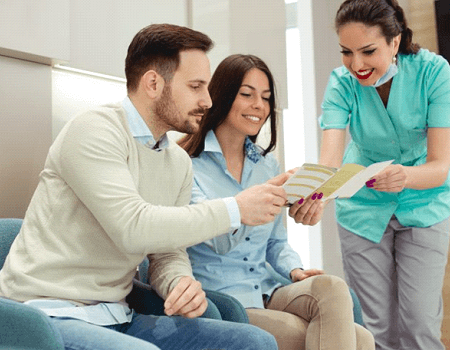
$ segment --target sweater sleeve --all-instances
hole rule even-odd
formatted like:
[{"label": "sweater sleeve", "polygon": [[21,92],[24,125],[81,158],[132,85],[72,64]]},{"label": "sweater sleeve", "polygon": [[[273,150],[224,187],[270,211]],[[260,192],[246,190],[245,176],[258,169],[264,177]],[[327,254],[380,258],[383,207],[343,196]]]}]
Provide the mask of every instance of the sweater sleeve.
[{"label": "sweater sleeve", "polygon": [[170,206],[154,205],[144,200],[139,193],[128,165],[129,138],[123,126],[105,113],[98,111],[94,114],[90,112],[74,119],[66,130],[62,140],[58,142],[60,149],[56,154],[60,175],[79,199],[92,214],[117,247],[126,254],[142,254],[171,252],[175,249],[182,248],[196,244],[227,231],[230,225],[230,220],[225,203],[219,199],[196,205]]},{"label": "sweater sleeve", "polygon": [[185,249],[181,248],[168,253],[154,254],[149,255],[149,271],[148,276],[150,276],[150,283],[153,289],[164,299],[166,299],[168,295],[177,284],[182,277],[187,276],[194,278],[189,258]]},{"label": "sweater sleeve", "polygon": [[[155,291],[164,299],[166,299],[171,290],[176,286],[181,278],[188,275],[194,279],[190,261],[187,253],[184,248],[181,248],[167,253],[151,254],[148,256],[149,260],[149,267],[148,276],[150,276],[150,283]],[[181,191],[176,202],[176,206],[182,206],[189,203],[191,196],[192,180],[193,176],[192,171],[192,167],[190,166]]]}]

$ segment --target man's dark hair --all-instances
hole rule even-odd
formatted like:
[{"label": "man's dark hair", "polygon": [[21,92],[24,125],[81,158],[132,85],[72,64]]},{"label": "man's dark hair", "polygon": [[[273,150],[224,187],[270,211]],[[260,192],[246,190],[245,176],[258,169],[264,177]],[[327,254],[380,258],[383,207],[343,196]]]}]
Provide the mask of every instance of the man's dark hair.
[{"label": "man's dark hair", "polygon": [[179,65],[180,59],[180,52],[187,50],[200,50],[206,53],[213,47],[213,42],[208,36],[200,32],[185,27],[169,24],[153,24],[144,28],[137,33],[129,46],[125,64],[125,73],[127,81],[127,90],[131,92],[135,91],[139,84],[140,79],[148,70],[153,69],[164,78],[167,82],[171,80]]}]

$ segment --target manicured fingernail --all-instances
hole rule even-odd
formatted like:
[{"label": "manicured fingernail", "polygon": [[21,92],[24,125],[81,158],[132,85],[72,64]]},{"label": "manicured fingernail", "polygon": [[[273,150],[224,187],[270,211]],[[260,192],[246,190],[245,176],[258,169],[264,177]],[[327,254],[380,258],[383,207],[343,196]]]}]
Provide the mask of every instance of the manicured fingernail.
[{"label": "manicured fingernail", "polygon": [[317,193],[314,193],[312,197],[310,198],[313,200],[315,200],[317,197]]},{"label": "manicured fingernail", "polygon": [[366,186],[370,188],[373,188],[374,187],[373,183],[366,183]]},{"label": "manicured fingernail", "polygon": [[322,199],[323,197],[323,193],[320,193],[318,197],[318,199]]},{"label": "manicured fingernail", "polygon": [[373,185],[373,183],[377,180],[373,179],[368,181],[365,183],[368,185]]},{"label": "manicured fingernail", "polygon": [[304,198],[301,198],[298,202],[298,204],[302,204],[304,200]]}]

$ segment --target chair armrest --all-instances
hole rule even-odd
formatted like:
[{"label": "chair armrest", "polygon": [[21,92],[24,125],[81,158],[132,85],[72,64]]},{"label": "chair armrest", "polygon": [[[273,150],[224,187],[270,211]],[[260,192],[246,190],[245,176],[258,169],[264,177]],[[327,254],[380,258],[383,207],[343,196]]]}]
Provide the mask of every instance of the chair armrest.
[{"label": "chair armrest", "polygon": [[235,298],[231,296],[224,293],[209,290],[205,290],[207,298],[211,300],[215,305],[219,311],[221,315],[222,320],[243,323],[249,323],[248,316],[245,309],[241,303]]},{"label": "chair armrest", "polygon": [[34,307],[8,299],[0,298],[0,348],[5,349],[22,349],[45,350],[64,350],[63,340],[60,334],[51,321],[50,317],[40,310]]},{"label": "chair armrest", "polygon": [[352,297],[353,303],[353,308],[354,322],[364,327],[365,327],[365,325],[363,320],[362,311],[361,305],[359,299],[353,289],[349,288],[350,293]]},{"label": "chair armrest", "polygon": [[164,301],[151,287],[151,286],[136,279],[133,279],[133,288],[129,295],[125,298],[130,308],[141,314],[150,315],[150,314],[160,316],[164,315]]},{"label": "chair armrest", "polygon": [[[136,279],[133,279],[133,288],[129,295],[125,298],[130,308],[134,309],[138,313],[148,315],[165,316],[164,309],[164,301],[151,287],[151,286]],[[207,297],[208,306],[204,314],[199,317],[222,320],[221,314],[215,304]]]}]

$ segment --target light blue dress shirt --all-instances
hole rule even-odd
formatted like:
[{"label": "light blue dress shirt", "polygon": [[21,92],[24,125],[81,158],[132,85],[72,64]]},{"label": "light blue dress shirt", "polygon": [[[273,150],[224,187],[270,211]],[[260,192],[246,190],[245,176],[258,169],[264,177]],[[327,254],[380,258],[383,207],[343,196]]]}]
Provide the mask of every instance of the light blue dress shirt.
[{"label": "light blue dress shirt", "polygon": [[122,303],[101,303],[93,305],[84,306],[78,306],[68,301],[63,300],[45,299],[37,299],[24,302],[26,304],[40,309],[48,315],[54,317],[68,317],[78,319],[90,323],[103,326],[126,323],[132,321],[133,312],[130,308]]},{"label": "light blue dress shirt", "polygon": [[[300,257],[289,245],[287,241],[287,233],[283,223],[283,215],[278,215],[274,222],[259,226],[249,226],[243,225],[235,232],[230,232],[187,249],[190,257],[195,277],[202,283],[203,288],[223,292],[235,297],[246,307],[264,308],[262,294],[271,295],[275,288],[281,286],[271,276],[266,267],[266,260],[270,263],[276,271],[288,279],[292,269],[303,267]],[[212,199],[233,196],[251,186],[263,183],[279,174],[279,167],[273,155],[269,154],[263,157],[260,148],[254,144],[247,138],[245,145],[246,154],[243,170],[241,183],[237,182],[227,169],[226,162],[219,144],[213,131],[209,131],[206,137],[204,150],[198,158],[193,158],[194,182],[192,202],[198,203],[208,199]]]},{"label": "light blue dress shirt", "polygon": [[158,143],[154,138],[150,130],[145,122],[129,98],[128,96],[123,100],[122,105],[126,112],[128,120],[130,131],[133,136],[135,140],[146,146],[159,152],[160,151],[168,146],[169,143],[167,134],[164,134],[161,138]]},{"label": "light blue dress shirt", "polygon": [[[352,139],[347,148],[344,157],[343,163],[355,163],[367,166],[375,162],[395,159],[394,164],[401,164],[407,166],[417,166],[425,163],[427,154],[427,128],[432,127],[450,127],[450,69],[447,61],[440,56],[423,49],[414,55],[398,55],[398,73],[393,79],[388,102],[387,109],[374,87],[360,85],[344,66],[336,69],[331,74],[322,105],[323,114],[320,118],[320,126],[324,129],[345,129],[348,125]],[[440,187],[424,190],[405,189],[398,193],[381,192],[364,187],[351,198],[336,200],[336,213],[339,224],[349,231],[375,242],[380,242],[390,219],[394,214],[403,226],[425,227],[433,225],[450,216],[450,188],[449,179]]]}]

